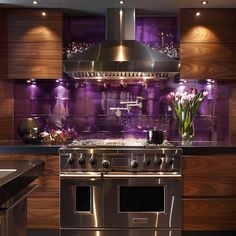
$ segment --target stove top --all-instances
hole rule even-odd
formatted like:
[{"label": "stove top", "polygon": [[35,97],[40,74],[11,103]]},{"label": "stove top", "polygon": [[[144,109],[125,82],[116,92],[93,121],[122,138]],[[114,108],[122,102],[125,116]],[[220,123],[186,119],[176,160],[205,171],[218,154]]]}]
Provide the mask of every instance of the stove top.
[{"label": "stove top", "polygon": [[165,140],[161,145],[151,144],[147,143],[146,139],[87,139],[85,140],[76,140],[72,142],[72,143],[67,146],[72,147],[81,147],[86,148],[84,147],[93,148],[97,148],[101,147],[111,148],[115,147],[124,148],[135,148],[133,147],[142,148],[158,148],[173,147],[175,146]]},{"label": "stove top", "polygon": [[144,139],[87,139],[85,140],[77,140],[66,146],[59,148],[61,172],[88,172],[111,171],[115,172],[120,171],[130,171],[155,172],[160,171],[164,173],[169,172],[173,173],[181,171],[181,161],[182,149],[178,148],[166,141],[165,141],[160,145],[150,144]]}]

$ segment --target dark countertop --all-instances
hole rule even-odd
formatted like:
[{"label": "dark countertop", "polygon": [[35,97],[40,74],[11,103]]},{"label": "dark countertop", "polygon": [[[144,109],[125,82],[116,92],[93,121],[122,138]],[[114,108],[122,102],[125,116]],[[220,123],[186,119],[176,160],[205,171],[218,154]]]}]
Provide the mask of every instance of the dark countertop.
[{"label": "dark countertop", "polygon": [[[198,155],[221,154],[236,154],[236,144],[232,144],[228,142],[210,142],[200,141],[198,142],[194,142],[190,145],[182,145],[181,142],[170,142],[178,147],[183,148],[183,154],[186,155]],[[25,144],[21,141],[0,141],[0,154],[14,154],[12,153],[21,154],[52,154],[57,155],[58,153],[58,149],[63,146],[63,144],[53,145],[33,145]]]},{"label": "dark countertop", "polygon": [[193,143],[189,145],[184,145],[180,143],[182,142],[171,142],[178,147],[184,148],[183,149],[183,155],[201,155],[220,154],[236,154],[236,144],[232,144],[228,142],[224,142],[204,141],[196,141],[198,142],[193,142]]},{"label": "dark countertop", "polygon": [[13,153],[20,154],[55,154],[57,155],[58,153],[58,149],[63,146],[61,145],[36,145],[26,144],[21,141],[9,141],[5,140],[7,141],[0,141],[0,154],[15,154]]},{"label": "dark countertop", "polygon": [[0,160],[0,202],[0,206],[10,198],[19,192],[32,182],[41,175],[43,174],[45,164],[44,161],[39,160],[31,161],[26,161],[24,160],[20,161]]}]

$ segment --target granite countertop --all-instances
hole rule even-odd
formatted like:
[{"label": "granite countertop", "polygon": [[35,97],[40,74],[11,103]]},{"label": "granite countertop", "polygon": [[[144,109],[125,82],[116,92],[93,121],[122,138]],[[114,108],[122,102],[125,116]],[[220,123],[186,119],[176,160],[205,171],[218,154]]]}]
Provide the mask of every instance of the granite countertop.
[{"label": "granite countertop", "polygon": [[36,179],[41,175],[43,174],[44,169],[45,165],[44,161],[39,160],[29,161],[24,160],[20,161],[0,160],[0,206],[10,198],[19,192]]},{"label": "granite countertop", "polygon": [[[183,154],[186,155],[197,155],[220,154],[236,154],[236,144],[233,144],[229,142],[209,141],[200,141],[194,142],[190,145],[184,145],[180,142],[171,142],[170,140],[170,143],[174,144],[174,145],[183,149]],[[0,141],[0,154],[14,154],[12,153],[21,154],[51,154],[58,155],[58,149],[64,145],[66,144],[46,145],[34,145],[26,144],[21,141]]]}]

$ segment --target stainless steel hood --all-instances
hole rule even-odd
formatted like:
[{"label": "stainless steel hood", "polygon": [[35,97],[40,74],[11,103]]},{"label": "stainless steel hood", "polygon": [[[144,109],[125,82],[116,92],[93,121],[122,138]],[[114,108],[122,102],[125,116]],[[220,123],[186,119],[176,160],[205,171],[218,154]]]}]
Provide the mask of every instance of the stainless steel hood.
[{"label": "stainless steel hood", "polygon": [[73,77],[88,76],[144,76],[167,77],[172,76],[179,72],[179,61],[171,58],[162,53],[160,53],[155,50],[135,41],[135,8],[129,8],[119,9],[117,8],[107,8],[106,25],[106,40],[100,43],[99,43],[85,51],[74,56],[68,59],[64,60],[64,72],[71,74]]}]

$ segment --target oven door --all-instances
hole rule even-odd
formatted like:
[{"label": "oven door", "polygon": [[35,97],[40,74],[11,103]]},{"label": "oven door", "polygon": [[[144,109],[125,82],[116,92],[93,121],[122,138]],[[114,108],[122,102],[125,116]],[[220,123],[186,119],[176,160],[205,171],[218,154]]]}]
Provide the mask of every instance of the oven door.
[{"label": "oven door", "polygon": [[125,227],[146,228],[144,227],[153,228],[181,228],[181,180],[180,176],[166,176],[166,177],[158,175],[142,174],[129,174],[110,174],[106,176],[104,174],[104,227]]},{"label": "oven door", "polygon": [[94,228],[103,226],[103,196],[102,181],[100,175],[89,173],[85,175],[77,175],[75,176],[71,175],[67,175],[61,176],[61,181],[60,212],[61,210],[60,216],[61,226],[62,228],[75,227],[87,227]]}]

